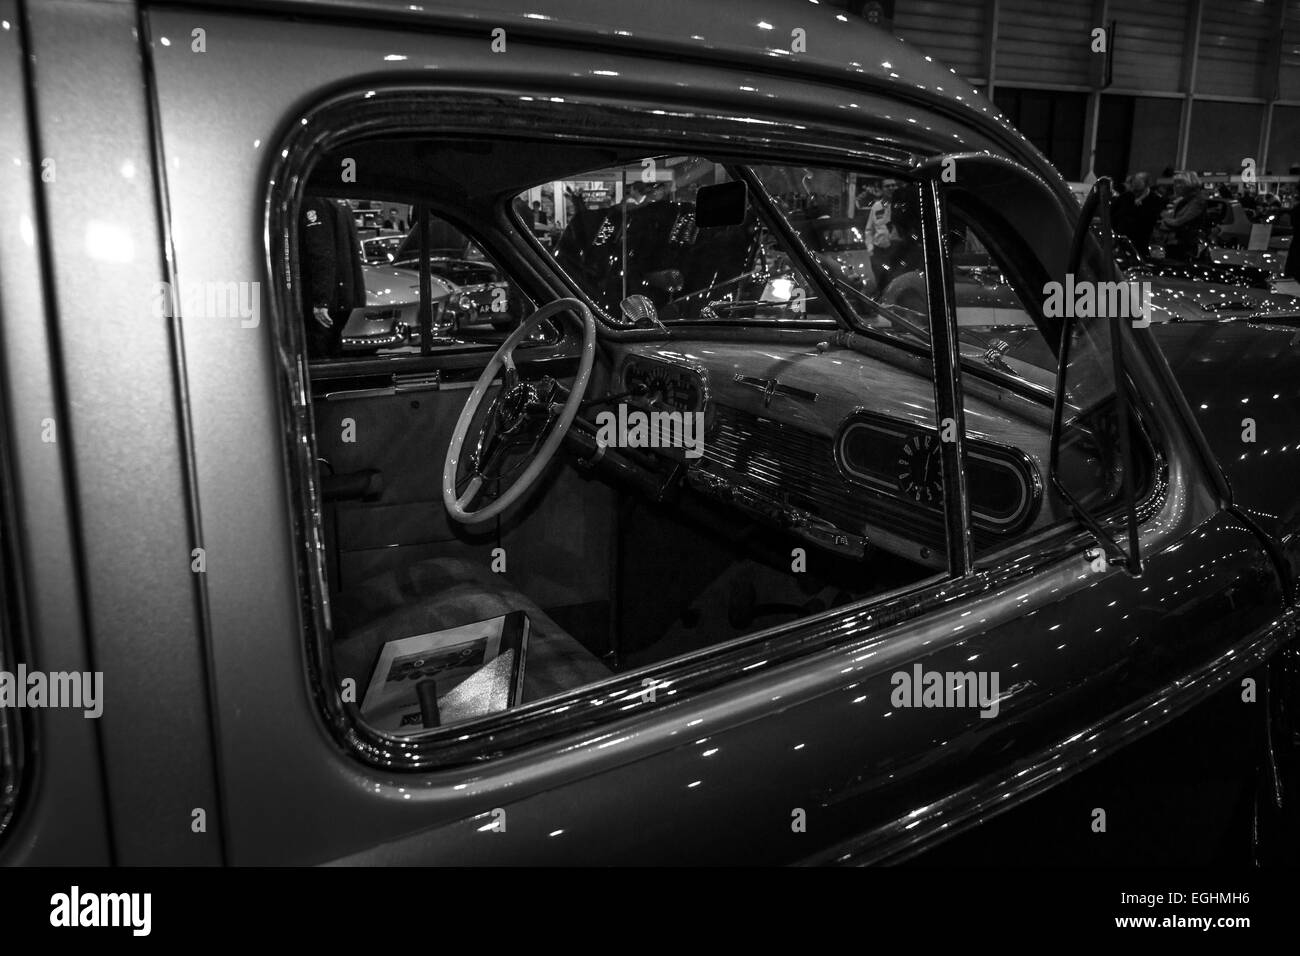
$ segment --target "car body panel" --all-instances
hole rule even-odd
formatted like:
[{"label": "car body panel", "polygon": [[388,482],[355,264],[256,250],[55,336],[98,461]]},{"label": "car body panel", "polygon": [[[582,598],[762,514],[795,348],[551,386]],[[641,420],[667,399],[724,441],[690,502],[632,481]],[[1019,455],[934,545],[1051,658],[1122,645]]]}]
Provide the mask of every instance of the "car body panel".
[{"label": "car body panel", "polygon": [[[1160,277],[1150,279],[1159,307],[1179,316],[1179,320],[1239,316],[1275,311],[1293,313],[1300,310],[1300,298],[1281,293],[1194,280]],[[1147,278],[1139,271],[1134,278]]]},{"label": "car body panel", "polygon": [[[0,195],[0,388],[9,474],[0,475],[11,498],[14,532],[24,560],[15,564],[20,593],[4,595],[17,605],[14,613],[26,634],[17,634],[18,661],[52,670],[83,672],[93,670],[85,603],[66,430],[63,443],[42,440],[43,424],[53,419],[56,430],[66,401],[56,372],[59,336],[44,274],[47,250],[39,206],[41,155],[31,137],[31,118],[23,95],[28,79],[24,69],[27,24],[13,0],[0,0],[0,18],[10,26],[0,31],[0,155],[12,160]],[[95,723],[73,710],[42,709],[23,712],[24,738],[39,740],[39,748],[30,748],[14,816],[0,843],[0,862],[45,865],[104,864],[112,859],[112,824],[101,775],[101,752]]]},{"label": "car body panel", "polygon": [[[1300,580],[1300,504],[1293,492],[1300,480],[1300,438],[1293,410],[1300,401],[1299,330],[1239,320],[1206,323],[1167,325],[1153,330],[1171,369],[1188,396],[1193,411],[1209,443],[1213,447],[1231,485],[1234,503],[1282,545],[1293,581]],[[1253,369],[1249,378],[1233,373],[1240,362]]]},{"label": "car body panel", "polygon": [[1284,293],[1295,294],[1294,281],[1285,275],[1285,269],[1289,248],[1270,248],[1266,250],[1256,250],[1236,249],[1212,246],[1207,249],[1211,262],[1232,265],[1244,265],[1266,271],[1271,277],[1273,288]]},{"label": "car body panel", "polygon": [[[159,302],[159,281],[167,281],[150,136],[150,117],[134,10],[122,5],[56,3],[28,8],[34,50],[35,128],[43,153],[56,158],[56,189],[45,189],[45,221],[63,226],[49,229],[50,277],[56,290],[58,362],[76,372],[63,380],[67,403],[63,432],[69,439],[87,617],[91,623],[94,669],[105,672],[104,713],[96,728],[103,751],[115,855],[121,862],[221,862],[223,834],[214,760],[208,744],[211,734],[203,619],[202,575],[192,571],[193,548],[203,546],[193,521],[188,449],[183,438],[184,383],[178,379],[173,326]],[[190,830],[196,807],[210,823],[202,833]],[[130,376],[105,356],[131,355]],[[58,66],[71,61],[81,66],[71,73]],[[209,216],[195,228],[213,228]]]}]

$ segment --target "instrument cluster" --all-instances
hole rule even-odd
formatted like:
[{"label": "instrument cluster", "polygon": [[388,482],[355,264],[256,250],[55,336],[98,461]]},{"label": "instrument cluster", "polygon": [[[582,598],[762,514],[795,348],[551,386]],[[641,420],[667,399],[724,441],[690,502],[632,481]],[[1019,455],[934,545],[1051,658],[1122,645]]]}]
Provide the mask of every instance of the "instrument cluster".
[{"label": "instrument cluster", "polygon": [[623,390],[652,406],[665,407],[674,411],[689,412],[705,412],[707,403],[708,392],[703,373],[695,369],[639,357],[632,357],[625,364],[622,375]]},{"label": "instrument cluster", "polygon": [[[932,429],[924,429],[889,416],[860,411],[850,417],[840,431],[835,452],[840,469],[851,481],[887,492],[935,513],[941,512],[944,504],[940,435]],[[1037,512],[1041,498],[1041,480],[1031,460],[1015,448],[967,436],[966,474],[972,521],[978,544],[989,535],[1003,536],[1020,531],[1030,523]]]}]

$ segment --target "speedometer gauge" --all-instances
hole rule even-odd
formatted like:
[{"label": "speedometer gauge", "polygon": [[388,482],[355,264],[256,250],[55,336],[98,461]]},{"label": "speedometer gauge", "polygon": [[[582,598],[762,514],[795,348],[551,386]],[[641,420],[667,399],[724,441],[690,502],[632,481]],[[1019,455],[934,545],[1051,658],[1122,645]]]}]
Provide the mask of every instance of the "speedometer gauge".
[{"label": "speedometer gauge", "polygon": [[898,482],[900,490],[919,503],[928,504],[939,504],[942,500],[943,494],[941,450],[937,436],[929,434],[911,436],[903,444],[898,462]]}]

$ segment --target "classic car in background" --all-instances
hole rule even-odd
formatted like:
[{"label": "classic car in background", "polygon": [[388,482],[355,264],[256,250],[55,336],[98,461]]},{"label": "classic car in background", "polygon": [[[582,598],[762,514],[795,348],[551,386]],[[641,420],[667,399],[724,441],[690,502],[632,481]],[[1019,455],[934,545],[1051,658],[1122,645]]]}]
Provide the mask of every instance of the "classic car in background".
[{"label": "classic car in background", "polygon": [[[1239,267],[1243,266],[1265,271],[1270,277],[1270,285],[1273,289],[1290,294],[1300,294],[1300,282],[1283,274],[1292,240],[1289,212],[1275,208],[1257,212],[1245,208],[1238,200],[1211,196],[1206,203],[1206,218],[1211,227],[1206,257],[1211,263]],[[1265,228],[1265,235],[1259,239],[1259,248],[1252,245],[1252,230],[1258,227]]]},{"label": "classic car in background", "polygon": [[1300,294],[1300,283],[1284,274],[1290,247],[1254,250],[1215,246],[1207,246],[1206,255],[1212,263],[1233,266],[1243,266],[1261,270],[1269,274],[1271,288],[1287,294]]},{"label": "classic car in background", "polygon": [[[419,311],[420,280],[418,243],[413,232],[362,240],[363,273],[366,287],[366,305],[351,312],[344,329],[340,345],[344,354],[369,354],[396,349],[419,349],[421,338]],[[438,224],[442,238],[453,237],[454,246],[431,248],[430,273],[431,332],[442,339],[457,335],[502,329],[519,320],[522,304],[495,267],[483,258],[482,253],[448,224]]]},{"label": "classic car in background", "polygon": [[[1293,650],[1300,557],[1300,367],[1289,331],[1250,321],[1160,321],[1220,299],[1279,306],[1264,290],[1234,286],[1137,293],[1113,254],[1102,179],[1081,206],[1053,167],[972,88],[908,44],[810,3],[675,3],[633,30],[620,7],[563,0],[407,5],[345,0],[322,4],[31,4],[0,37],[0,126],[22,156],[62,156],[59,188],[42,193],[39,166],[14,167],[0,192],[0,223],[28,222],[39,241],[0,231],[3,409],[16,449],[5,465],[5,585],[24,596],[4,633],[6,661],[105,674],[103,721],[42,709],[4,726],[11,811],[0,848],[4,863],[868,863],[912,858],[1066,781],[1251,676],[1260,688],[1248,721],[1250,840],[1259,859],[1286,849],[1296,774]],[[452,227],[443,242],[429,230],[367,273],[368,302],[343,357],[308,361],[298,283],[298,210],[308,194],[418,206]],[[167,282],[256,282],[264,312],[139,318],[162,269]],[[883,194],[869,242],[781,199],[807,189],[838,219],[865,183]],[[547,194],[556,225],[541,242],[526,211]],[[218,55],[193,56],[188,43],[198,10]],[[62,421],[57,455],[39,437],[44,419]],[[90,233],[62,227],[90,207],[99,218]],[[114,164],[76,163],[90,142]],[[213,123],[213,96],[241,105]],[[98,237],[133,237],[131,257]],[[60,65],[95,57],[86,75]]]},{"label": "classic car in background", "polygon": [[[1275,210],[1256,214],[1242,206],[1238,200],[1218,197],[1206,197],[1207,242],[1202,255],[1191,261],[1164,258],[1163,247],[1157,243],[1147,250],[1138,250],[1124,237],[1116,236],[1117,255],[1127,272],[1165,279],[1184,279],[1270,290],[1290,296],[1300,296],[1300,282],[1283,275],[1291,240],[1290,213]],[[1271,226],[1267,248],[1250,249],[1251,230],[1257,221]],[[1089,189],[1084,183],[1069,183],[1072,192],[1081,204]]]},{"label": "classic car in background", "polygon": [[[1128,279],[1152,283],[1152,323],[1244,318],[1292,324],[1300,319],[1300,297],[1268,290],[1267,281],[1260,287],[1262,272],[1251,267],[1190,263],[1138,257],[1130,241],[1118,234],[1112,237],[1115,261]],[[961,307],[959,329],[1034,324],[1019,297],[987,250],[958,230],[950,236],[950,246],[954,251],[956,301]],[[914,319],[924,320],[925,302],[921,285],[904,283],[885,295],[886,300],[914,312]]]},{"label": "classic car in background", "polygon": [[1140,253],[1129,238],[1117,234],[1114,238],[1116,259],[1129,275],[1139,275],[1162,280],[1186,280],[1204,282],[1221,286],[1231,286],[1269,291],[1275,287],[1268,270],[1248,265],[1238,265],[1209,262],[1200,260],[1186,261],[1155,257]]},{"label": "classic car in background", "polygon": [[1234,247],[1243,248],[1248,246],[1254,221],[1246,209],[1238,200],[1232,200],[1215,197],[1211,197],[1206,200],[1206,216],[1213,226],[1214,244],[1230,248]]},{"label": "classic car in background", "polygon": [[361,240],[361,254],[364,264],[371,266],[380,266],[390,264],[405,240],[405,236],[401,234],[391,234],[378,236]]}]

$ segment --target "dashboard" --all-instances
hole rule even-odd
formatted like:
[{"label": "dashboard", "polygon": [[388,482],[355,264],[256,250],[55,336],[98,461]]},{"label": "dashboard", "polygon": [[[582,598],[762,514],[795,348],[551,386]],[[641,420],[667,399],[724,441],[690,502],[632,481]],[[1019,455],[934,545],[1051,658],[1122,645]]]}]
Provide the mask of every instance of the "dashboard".
[{"label": "dashboard", "polygon": [[[872,546],[938,569],[946,564],[943,476],[940,464],[941,432],[934,426],[933,383],[923,371],[845,346],[743,341],[729,338],[665,344],[618,345],[613,384],[625,394],[627,406],[647,412],[698,416],[704,435],[697,456],[673,454],[686,485],[697,493],[845,557],[862,558]],[[967,390],[966,473],[975,550],[990,549],[1034,526],[1057,518],[1044,503],[1042,475],[1046,472],[1051,409],[1005,389]]]}]

